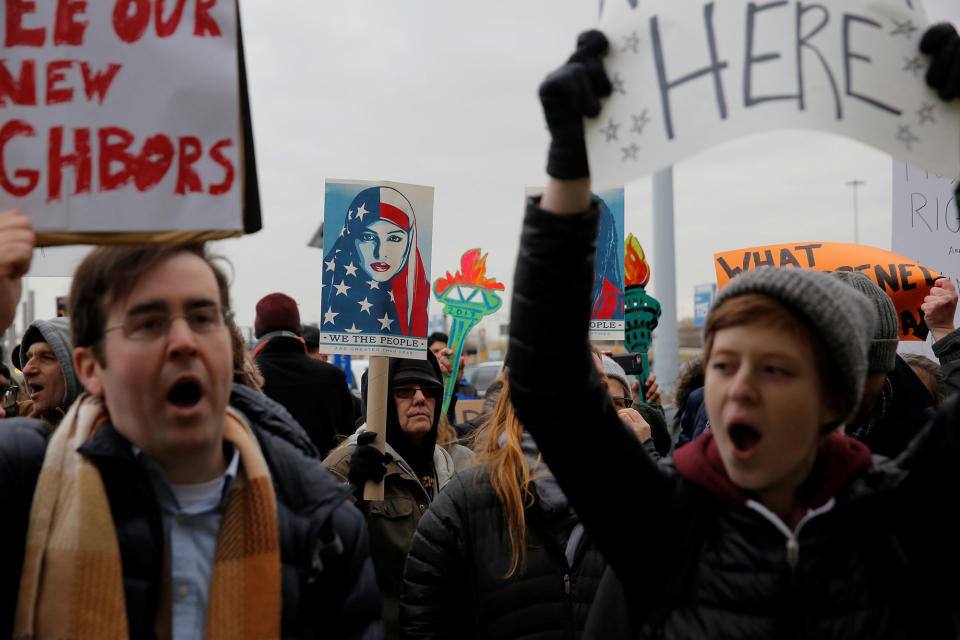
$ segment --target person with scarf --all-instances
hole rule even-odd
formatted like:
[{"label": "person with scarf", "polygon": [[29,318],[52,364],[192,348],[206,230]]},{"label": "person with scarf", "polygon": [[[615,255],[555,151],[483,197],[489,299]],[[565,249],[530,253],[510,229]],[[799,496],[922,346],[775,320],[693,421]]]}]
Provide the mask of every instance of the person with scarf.
[{"label": "person with scarf", "polygon": [[71,330],[77,374],[87,391],[76,400],[53,433],[35,420],[11,419],[0,432],[0,506],[6,516],[0,539],[6,551],[0,564],[0,628],[7,637],[38,638],[373,638],[380,636],[379,603],[362,515],[346,501],[348,492],[324,470],[304,432],[286,412],[255,391],[235,385],[227,277],[200,245],[159,246],[102,247],[90,252],[75,272],[70,295]]},{"label": "person with scarf", "polygon": [[[323,463],[340,481],[352,483],[355,503],[366,516],[372,554],[382,601],[382,615],[387,638],[399,638],[398,617],[403,569],[412,538],[421,518],[455,474],[455,465],[452,457],[437,441],[443,386],[441,368],[435,355],[428,350],[426,360],[390,358],[384,454],[372,446],[376,436],[363,425],[340,447],[332,451]],[[378,481],[384,482],[384,500],[363,500],[363,490],[367,481]],[[363,417],[366,421],[368,405],[368,380],[365,372],[362,382]]]}]

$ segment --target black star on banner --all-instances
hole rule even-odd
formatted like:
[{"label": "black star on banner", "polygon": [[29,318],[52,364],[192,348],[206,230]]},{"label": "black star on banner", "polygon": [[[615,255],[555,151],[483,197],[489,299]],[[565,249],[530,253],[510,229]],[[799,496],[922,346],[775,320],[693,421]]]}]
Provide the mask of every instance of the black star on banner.
[{"label": "black star on banner", "polygon": [[620,125],[616,123],[610,118],[607,125],[601,130],[605,137],[605,141],[609,142],[618,140],[618,130]]},{"label": "black star on banner", "polygon": [[642,135],[646,125],[650,123],[651,121],[647,115],[648,110],[644,108],[640,115],[631,115],[633,122],[630,132]]},{"label": "black star on banner", "polygon": [[894,30],[890,32],[889,36],[895,36],[902,35],[909,40],[918,29],[917,27],[913,25],[912,20],[909,20],[902,22],[893,19],[895,26]]},{"label": "black star on banner", "polygon": [[621,150],[623,152],[623,156],[621,161],[624,162],[630,159],[636,161],[638,158],[638,153],[641,149],[635,143],[631,143],[628,147],[622,147]]},{"label": "black star on banner", "polygon": [[639,52],[640,39],[638,34],[635,30],[630,36],[624,37],[624,43],[621,49],[621,52],[631,51],[635,54]]},{"label": "black star on banner", "polygon": [[933,112],[935,105],[928,103],[923,103],[920,109],[919,108],[916,112],[919,118],[919,125],[923,125],[925,122],[936,123],[936,121],[933,116]]},{"label": "black star on banner", "polygon": [[898,131],[896,135],[896,139],[904,143],[907,151],[911,151],[914,143],[920,142],[920,139],[913,134],[908,125],[898,126]]},{"label": "black star on banner", "polygon": [[618,74],[614,74],[614,76],[611,81],[612,91],[618,93],[622,95],[626,94],[624,87],[624,83],[622,78]]},{"label": "black star on banner", "polygon": [[902,70],[909,72],[916,76],[925,69],[924,61],[919,56],[915,56],[912,58],[904,58],[904,66]]}]

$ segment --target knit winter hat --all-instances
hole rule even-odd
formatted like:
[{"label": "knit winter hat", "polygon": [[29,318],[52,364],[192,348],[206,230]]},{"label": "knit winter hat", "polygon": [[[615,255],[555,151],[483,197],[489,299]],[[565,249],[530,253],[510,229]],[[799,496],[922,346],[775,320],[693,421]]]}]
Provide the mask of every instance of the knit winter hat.
[{"label": "knit winter hat", "polygon": [[892,300],[870,277],[859,271],[834,271],[833,275],[866,296],[874,306],[875,326],[869,350],[868,373],[894,371],[896,360],[896,353],[899,342],[899,324],[896,309]]},{"label": "knit winter hat", "polygon": [[296,302],[290,297],[282,293],[272,293],[265,296],[256,304],[255,337],[259,339],[266,333],[284,330],[299,334],[301,330],[300,314]]},{"label": "knit winter hat", "polygon": [[628,381],[625,371],[616,361],[606,354],[602,354],[601,358],[605,376],[613,378],[619,381],[624,387],[628,396],[631,394],[631,385]]},{"label": "knit winter hat", "polygon": [[844,387],[845,406],[839,408],[847,419],[860,404],[867,370],[867,354],[875,322],[875,314],[869,300],[862,294],[826,273],[788,267],[784,268],[763,268],[745,272],[731,280],[719,293],[710,311],[711,316],[728,301],[738,296],[753,293],[769,296],[804,318],[822,340]]}]

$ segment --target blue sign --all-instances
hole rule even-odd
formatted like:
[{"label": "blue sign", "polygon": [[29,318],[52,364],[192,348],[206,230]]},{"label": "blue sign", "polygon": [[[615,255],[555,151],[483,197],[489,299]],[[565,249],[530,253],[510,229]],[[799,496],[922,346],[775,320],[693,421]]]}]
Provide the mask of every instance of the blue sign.
[{"label": "blue sign", "polygon": [[705,322],[714,298],[716,294],[716,284],[711,283],[707,284],[695,285],[694,290],[694,318],[695,326],[703,326]]}]

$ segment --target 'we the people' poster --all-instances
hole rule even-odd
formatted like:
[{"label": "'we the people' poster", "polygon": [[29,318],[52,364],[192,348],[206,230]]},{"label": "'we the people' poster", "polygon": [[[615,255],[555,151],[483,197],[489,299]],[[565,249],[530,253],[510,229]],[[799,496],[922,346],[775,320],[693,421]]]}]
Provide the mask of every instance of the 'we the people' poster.
[{"label": "'we the people' poster", "polygon": [[239,46],[237,5],[231,0],[162,3],[130,0],[77,1],[6,0],[2,20],[3,47],[0,56],[0,209],[18,208],[29,215],[42,241],[82,240],[83,234],[103,242],[103,234],[139,233],[138,241],[163,239],[162,232],[214,232],[202,237],[219,237],[243,233],[246,173],[252,171],[242,115],[246,110]]},{"label": "'we the people' poster", "polygon": [[604,62],[614,89],[600,116],[587,122],[587,138],[592,179],[598,185],[618,185],[665,167],[708,147],[749,134],[780,128],[815,129],[852,137],[940,175],[960,175],[960,102],[944,103],[923,81],[929,60],[917,46],[930,21],[920,0],[849,0],[826,3],[788,1],[759,3],[742,0],[604,0],[599,25],[610,41],[610,51]]},{"label": "'we the people' poster", "polygon": [[389,356],[419,359],[426,359],[432,242],[433,187],[408,184],[352,180],[327,180],[325,184],[320,343],[320,352],[373,356]]}]

